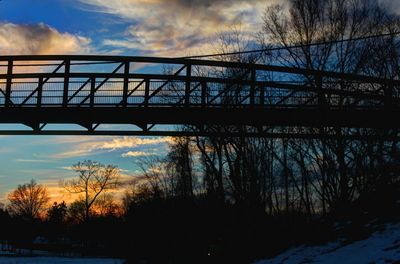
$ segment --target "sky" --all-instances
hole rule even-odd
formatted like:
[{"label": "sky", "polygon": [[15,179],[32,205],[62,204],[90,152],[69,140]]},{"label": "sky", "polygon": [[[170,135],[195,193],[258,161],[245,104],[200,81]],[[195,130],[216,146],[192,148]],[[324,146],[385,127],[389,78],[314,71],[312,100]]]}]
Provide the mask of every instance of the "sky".
[{"label": "sky", "polygon": [[[275,0],[106,0],[1,0],[0,5],[0,55],[43,54],[88,54],[173,57],[208,53],[216,51],[215,41],[220,35],[233,30],[240,30],[248,39],[252,39],[260,28],[262,11]],[[20,184],[26,183],[33,179],[49,187],[51,198],[55,201],[68,200],[68,196],[59,186],[59,180],[76,176],[71,169],[72,164],[88,159],[118,166],[125,180],[141,174],[138,164],[141,157],[166,155],[171,138],[165,137],[109,137],[87,136],[0,136],[0,202],[7,202],[6,195]]]}]

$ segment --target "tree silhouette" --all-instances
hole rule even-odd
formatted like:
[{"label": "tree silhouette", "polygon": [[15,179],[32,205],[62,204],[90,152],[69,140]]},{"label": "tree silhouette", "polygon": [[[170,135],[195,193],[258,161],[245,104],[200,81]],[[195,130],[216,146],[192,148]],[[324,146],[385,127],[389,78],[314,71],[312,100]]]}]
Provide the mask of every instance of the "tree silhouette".
[{"label": "tree silhouette", "polygon": [[67,217],[69,222],[74,223],[81,223],[85,221],[86,219],[86,210],[85,201],[83,200],[76,200],[69,205],[67,212]]},{"label": "tree silhouette", "polygon": [[[280,4],[268,7],[264,15],[263,33],[266,43],[284,47],[267,55],[264,61],[275,61],[284,66],[317,70],[321,70],[377,76],[390,79],[397,79],[399,66],[398,53],[399,41],[392,37],[384,37],[357,39],[362,37],[399,31],[399,16],[393,15],[376,0],[290,0],[287,5]],[[356,142],[344,139],[343,135],[350,133],[366,134],[379,136],[383,133],[391,134],[390,130],[380,131],[334,127],[332,131],[336,134],[337,140],[312,140],[307,142],[290,138],[281,148],[276,148],[274,157],[284,169],[282,186],[285,190],[284,198],[287,204],[297,199],[310,215],[314,205],[311,196],[318,197],[323,211],[346,206],[360,195],[376,187],[371,187],[369,183],[380,177],[380,173],[370,173],[367,168],[378,171],[384,171],[380,167],[385,168],[385,157],[396,158],[390,153],[384,154],[387,148],[398,149],[398,143],[381,140]],[[333,96],[324,95],[316,99],[340,107],[348,105],[350,99],[343,95]],[[336,86],[342,90],[353,90],[366,89],[353,82],[342,81],[336,84],[332,83],[321,85],[322,90]],[[297,81],[318,86],[318,78],[314,76],[304,76]],[[288,197],[291,193],[289,189],[294,189],[301,198]],[[371,101],[365,100],[353,104],[372,105]],[[319,128],[318,132],[323,136],[327,128]],[[288,161],[293,163],[288,168]],[[323,43],[319,45],[311,45],[315,43]],[[385,178],[386,183],[391,182]]]},{"label": "tree silhouette", "polygon": [[192,152],[190,148],[190,138],[175,138],[173,143],[170,146],[170,151],[167,157],[167,169],[170,171],[169,174],[175,176],[176,180],[175,193],[178,197],[182,198],[191,199],[194,193],[193,186],[193,163]]},{"label": "tree silhouette", "polygon": [[33,180],[30,182],[22,185],[18,185],[18,187],[8,195],[8,199],[10,202],[8,209],[12,215],[19,216],[28,219],[32,219],[39,218],[41,213],[44,209],[49,200],[48,193],[46,187],[38,184]]},{"label": "tree silhouette", "polygon": [[48,221],[52,223],[59,224],[64,222],[67,212],[67,206],[65,202],[64,201],[60,203],[54,202],[53,206],[49,209],[47,213]]},{"label": "tree silhouette", "polygon": [[99,196],[99,195],[117,187],[118,183],[119,173],[119,169],[115,166],[111,165],[107,165],[107,166],[97,162],[89,160],[86,160],[73,165],[73,169],[78,175],[77,179],[66,180],[61,182],[62,186],[70,193],[77,194],[83,194],[83,198],[85,211],[85,220],[87,221],[90,216],[90,211],[92,207],[95,203]]}]

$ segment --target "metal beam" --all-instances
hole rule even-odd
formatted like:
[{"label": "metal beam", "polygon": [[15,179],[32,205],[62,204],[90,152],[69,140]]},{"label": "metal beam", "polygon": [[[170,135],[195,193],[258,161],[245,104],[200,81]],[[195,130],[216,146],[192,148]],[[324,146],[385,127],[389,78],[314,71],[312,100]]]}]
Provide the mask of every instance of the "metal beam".
[{"label": "metal beam", "polygon": [[5,106],[9,106],[12,104],[11,97],[11,89],[13,77],[12,75],[13,73],[13,60],[9,59],[11,60],[8,60],[7,73],[5,77],[6,79],[6,84],[5,101]]},{"label": "metal beam", "polygon": [[[0,56],[0,61],[7,61],[11,60],[16,61],[53,61],[58,60],[91,61],[96,62],[100,61],[109,62],[120,62],[153,63],[176,64],[190,64],[193,66],[209,66],[218,67],[235,68],[250,69],[255,68],[256,70],[269,71],[307,75],[307,76],[320,74],[328,77],[345,79],[348,80],[356,80],[377,83],[389,83],[388,79],[378,77],[361,75],[359,74],[351,74],[328,71],[323,71],[281,66],[235,62],[192,59],[171,58],[151,57],[121,56],[77,55],[18,55],[16,56]],[[392,80],[394,85],[400,85],[400,80]]]},{"label": "metal beam", "polygon": [[197,131],[140,131],[112,131],[90,130],[75,131],[67,130],[32,130],[28,131],[24,130],[0,130],[0,135],[27,135],[58,136],[70,135],[115,136],[161,136],[184,137],[190,136],[215,137],[241,137],[266,138],[310,139],[308,140],[317,139],[330,139],[353,140],[366,141],[377,140],[381,141],[384,140],[389,141],[400,140],[400,135],[370,135],[348,134],[336,135],[332,134],[310,133],[283,133],[275,132],[277,133],[269,132],[234,132],[212,131],[199,130]]},{"label": "metal beam", "polygon": [[87,123],[124,124],[153,124],[176,125],[219,125],[223,126],[236,125],[267,126],[285,126],[290,127],[297,126],[314,127],[327,126],[365,128],[400,128],[400,123],[386,117],[391,116],[400,116],[400,110],[387,111],[383,109],[362,109],[354,110],[342,109],[338,107],[320,110],[319,106],[298,108],[262,108],[258,107],[226,108],[212,108],[192,107],[188,109],[181,107],[129,107],[125,108],[95,107],[69,107],[65,108],[51,107],[36,107],[0,108],[0,123],[6,124],[35,123],[62,124]]}]

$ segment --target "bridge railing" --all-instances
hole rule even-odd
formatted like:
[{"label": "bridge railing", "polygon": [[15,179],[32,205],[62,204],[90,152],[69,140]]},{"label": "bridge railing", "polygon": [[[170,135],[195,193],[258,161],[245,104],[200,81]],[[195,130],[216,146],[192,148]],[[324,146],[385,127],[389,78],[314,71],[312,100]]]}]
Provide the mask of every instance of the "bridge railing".
[{"label": "bridge railing", "polygon": [[[231,62],[144,57],[92,56],[0,56],[0,107],[107,107],[172,107],[261,107],[268,108],[291,107],[391,107],[399,105],[399,81],[375,77],[352,74],[345,74],[267,65],[259,65]],[[233,76],[230,72],[237,72]]]},{"label": "bridge railing", "polygon": [[[400,80],[370,76],[285,67],[279,66],[203,60],[142,57],[96,56],[0,56],[0,124],[21,124],[29,130],[0,129],[0,134],[24,135],[33,134],[60,135],[193,135],[293,137],[335,136],[338,128],[346,128],[355,133],[352,137],[365,138],[365,134],[360,134],[358,128],[373,129],[388,129],[392,131],[389,136],[399,138],[398,130],[400,123],[386,120],[388,115],[395,116],[400,115]],[[114,125],[128,125],[135,128],[128,130],[101,128],[101,124]],[[57,124],[78,125],[78,129],[52,129]],[[189,131],[177,131],[172,128],[177,125],[194,128]]]}]

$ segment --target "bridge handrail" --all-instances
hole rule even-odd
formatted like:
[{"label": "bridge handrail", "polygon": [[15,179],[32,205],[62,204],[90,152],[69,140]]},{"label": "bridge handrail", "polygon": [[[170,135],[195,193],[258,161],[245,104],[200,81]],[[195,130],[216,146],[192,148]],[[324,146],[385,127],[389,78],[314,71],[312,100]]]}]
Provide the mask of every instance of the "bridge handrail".
[{"label": "bridge handrail", "polygon": [[[187,59],[178,58],[158,57],[123,56],[93,55],[11,55],[7,56],[0,56],[0,61],[65,61],[84,61],[126,63],[147,63],[170,64],[174,64],[196,66],[205,66],[231,68],[237,68],[261,71],[268,71],[313,76],[321,76],[349,80],[383,84],[388,84],[400,86],[400,80],[392,79],[349,73],[343,73],[331,71],[327,71],[283,66],[260,64],[254,64],[238,62],[217,61],[211,60]],[[7,67],[7,63],[0,66]],[[1,74],[0,79],[5,77]]]}]

